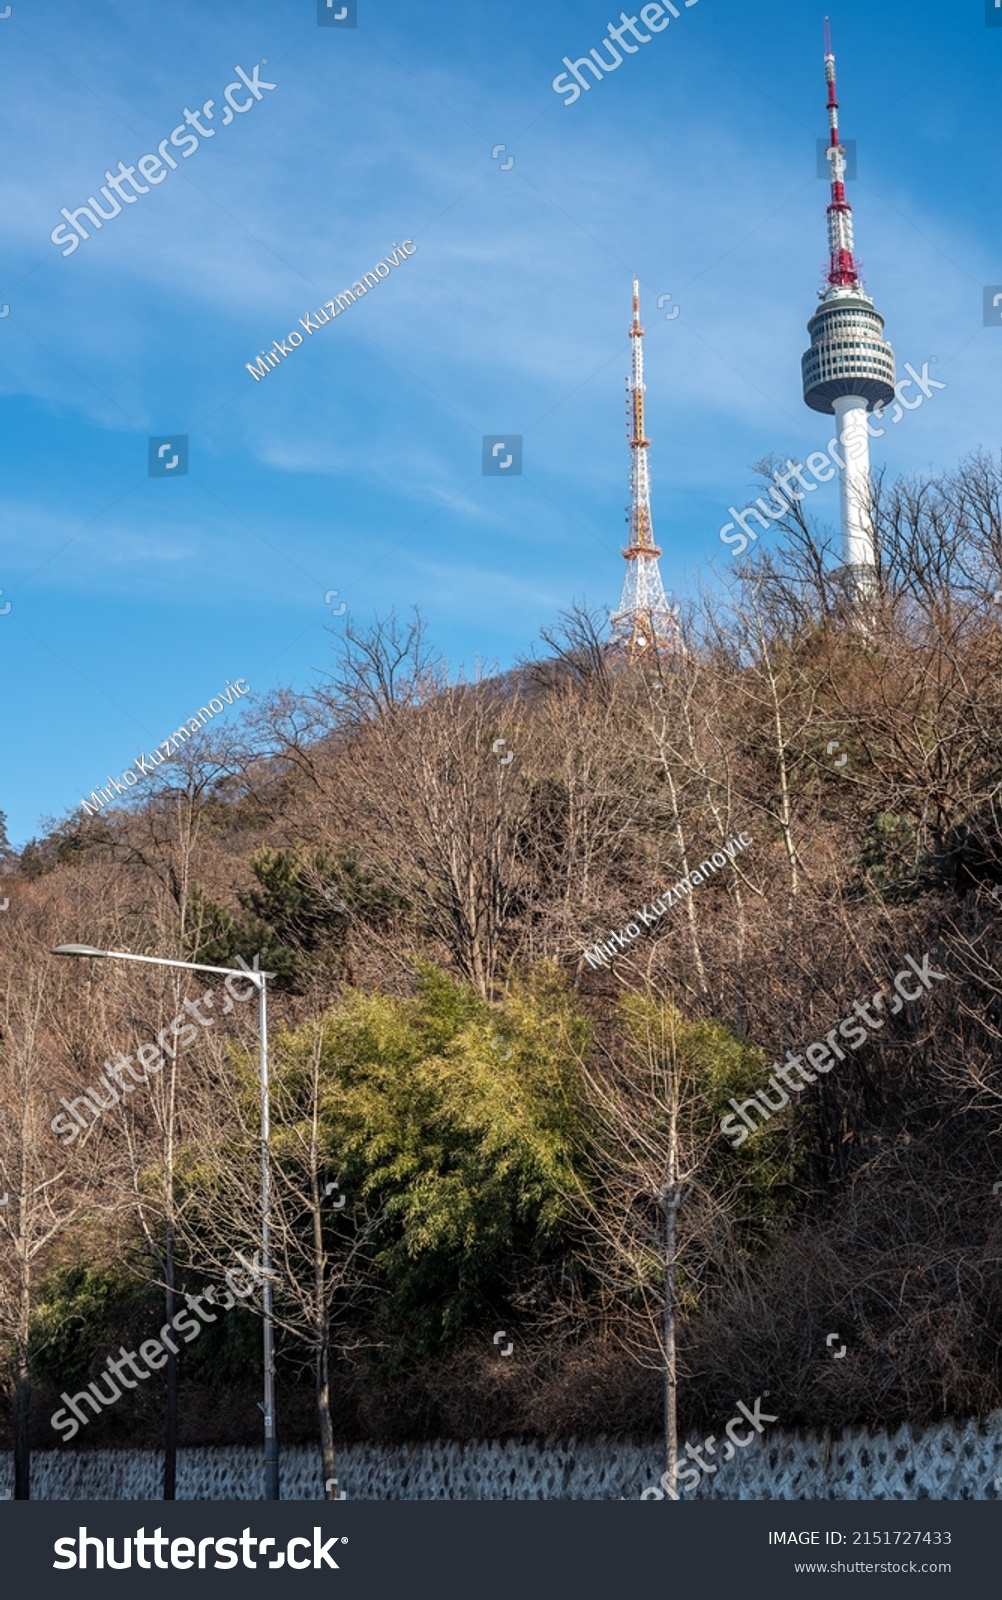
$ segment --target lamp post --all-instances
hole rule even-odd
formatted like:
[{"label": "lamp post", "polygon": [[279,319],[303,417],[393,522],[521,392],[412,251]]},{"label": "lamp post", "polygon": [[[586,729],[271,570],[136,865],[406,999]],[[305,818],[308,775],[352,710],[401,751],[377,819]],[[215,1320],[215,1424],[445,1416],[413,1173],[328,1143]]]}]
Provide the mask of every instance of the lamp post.
[{"label": "lamp post", "polygon": [[63,956],[117,959],[247,978],[258,990],[261,1129],[261,1217],[262,1239],[264,1399],[263,1405],[265,1436],[265,1500],[280,1500],[278,1447],[275,1412],[274,1329],[270,1239],[271,1206],[270,1197],[270,1104],[268,1066],[266,983],[275,974],[245,967],[227,968],[101,949],[81,944],[68,944],[55,947],[50,953]]}]

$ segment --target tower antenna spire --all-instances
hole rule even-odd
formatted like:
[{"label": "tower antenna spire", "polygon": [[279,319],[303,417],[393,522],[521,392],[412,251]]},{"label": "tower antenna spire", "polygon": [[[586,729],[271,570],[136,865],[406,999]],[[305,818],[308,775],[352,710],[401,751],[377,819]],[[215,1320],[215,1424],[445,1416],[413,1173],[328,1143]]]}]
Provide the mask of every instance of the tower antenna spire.
[{"label": "tower antenna spire", "polygon": [[827,111],[830,134],[827,155],[831,171],[831,198],[828,210],[828,227],[830,255],[829,285],[841,287],[858,286],[859,278],[854,256],[853,222],[851,206],[846,197],[845,182],[845,151],[840,141],[839,120],[839,103],[837,98],[835,57],[832,49],[830,23],[825,17],[825,75],[827,87]]},{"label": "tower antenna spire", "polygon": [[631,481],[630,536],[628,546],[622,553],[628,565],[618,612],[611,617],[614,643],[625,647],[631,658],[646,652],[653,656],[664,650],[679,652],[681,648],[676,620],[667,603],[658,563],[662,552],[655,542],[651,511],[648,454],[651,442],[646,435],[645,426],[643,341],[645,334],[640,318],[639,279],[633,278],[633,319],[630,331],[632,350],[631,376],[627,381],[628,405],[628,434],[632,460]]}]

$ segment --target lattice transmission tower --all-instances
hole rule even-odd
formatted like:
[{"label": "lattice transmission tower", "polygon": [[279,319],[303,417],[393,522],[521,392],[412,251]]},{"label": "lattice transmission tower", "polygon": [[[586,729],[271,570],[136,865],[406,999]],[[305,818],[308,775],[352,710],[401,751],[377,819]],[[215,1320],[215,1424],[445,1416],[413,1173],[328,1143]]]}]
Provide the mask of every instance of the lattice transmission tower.
[{"label": "lattice transmission tower", "polygon": [[628,566],[618,610],[611,617],[613,647],[624,648],[632,659],[683,652],[675,608],[670,606],[663,587],[658,561],[663,551],[655,543],[651,510],[648,453],[651,444],[645,433],[643,340],[645,332],[640,323],[639,282],[633,279],[633,321],[630,331],[632,346],[632,371],[627,381],[629,442],[632,455],[630,525],[629,545],[622,552]]}]

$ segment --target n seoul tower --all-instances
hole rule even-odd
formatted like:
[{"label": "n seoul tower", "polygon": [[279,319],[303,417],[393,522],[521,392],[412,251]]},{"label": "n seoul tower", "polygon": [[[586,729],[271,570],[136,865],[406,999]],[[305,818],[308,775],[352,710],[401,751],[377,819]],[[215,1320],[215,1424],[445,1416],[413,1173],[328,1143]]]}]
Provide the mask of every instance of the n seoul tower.
[{"label": "n seoul tower", "polygon": [[681,651],[678,627],[665,595],[659,567],[661,549],[655,544],[651,511],[648,454],[650,442],[645,433],[644,402],[645,389],[642,341],[646,333],[640,324],[639,280],[633,279],[633,320],[630,330],[632,345],[632,373],[627,381],[629,442],[632,455],[630,526],[630,540],[622,553],[628,564],[618,611],[611,618],[613,644],[624,647],[632,660],[646,654],[655,657],[664,650]]},{"label": "n seoul tower", "polygon": [[858,591],[868,591],[875,567],[870,476],[868,412],[894,399],[895,374],[893,350],[883,337],[884,320],[860,282],[854,257],[852,211],[845,192],[845,149],[840,143],[835,64],[828,18],[825,22],[825,72],[828,94],[829,146],[826,153],[831,169],[831,201],[827,209],[830,262],[827,287],[819,292],[820,306],[807,326],[812,343],[801,360],[805,403],[814,410],[836,416],[843,457],[840,467],[840,518],[844,564]]}]

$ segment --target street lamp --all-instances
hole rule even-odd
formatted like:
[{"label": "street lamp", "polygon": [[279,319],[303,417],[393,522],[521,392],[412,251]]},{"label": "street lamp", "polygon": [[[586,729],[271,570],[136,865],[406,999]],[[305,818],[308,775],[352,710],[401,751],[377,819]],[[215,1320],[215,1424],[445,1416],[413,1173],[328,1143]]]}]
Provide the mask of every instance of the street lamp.
[{"label": "street lamp", "polygon": [[102,949],[82,944],[67,944],[53,948],[51,954],[76,957],[119,959],[246,978],[257,988],[259,997],[259,1040],[261,1127],[261,1178],[264,1400],[263,1406],[265,1434],[265,1500],[280,1500],[278,1446],[275,1418],[274,1326],[270,1242],[270,1106],[268,1064],[266,983],[275,974],[245,967],[228,968]]}]

